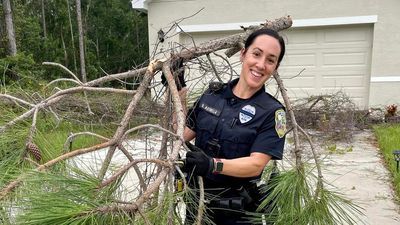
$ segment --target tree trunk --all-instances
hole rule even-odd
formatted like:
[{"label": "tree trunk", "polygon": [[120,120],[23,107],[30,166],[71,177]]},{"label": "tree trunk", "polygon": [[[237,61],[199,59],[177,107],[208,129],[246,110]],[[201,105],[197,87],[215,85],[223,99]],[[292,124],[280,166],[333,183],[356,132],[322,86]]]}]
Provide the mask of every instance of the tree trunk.
[{"label": "tree trunk", "polygon": [[81,9],[81,4],[80,0],[76,0],[77,21],[78,25],[79,37],[79,44],[80,60],[80,64],[81,72],[82,82],[86,83],[87,79],[86,78],[85,59],[84,48],[84,38],[82,22]]},{"label": "tree trunk", "polygon": [[0,48],[5,48],[4,40],[5,40],[4,22],[3,21],[4,18],[2,17],[0,17]]},{"label": "tree trunk", "polygon": [[70,10],[70,5],[69,0],[66,0],[68,12],[69,23],[70,29],[71,38],[73,57],[74,67],[74,71],[76,74],[78,70],[77,68],[76,53],[75,48],[75,44],[73,32],[72,20]]},{"label": "tree trunk", "polygon": [[69,64],[67,51],[63,35],[63,32],[61,28],[61,32],[60,32],[62,44],[64,55],[64,59],[65,65],[68,69]]},{"label": "tree trunk", "polygon": [[44,0],[41,0],[41,4],[42,16],[42,20],[43,32],[43,36],[46,40],[47,39],[47,35],[46,22],[45,13],[45,9]]},{"label": "tree trunk", "polygon": [[3,8],[5,21],[7,37],[8,41],[8,51],[9,55],[14,56],[16,55],[17,51],[15,35],[14,28],[13,20],[12,15],[11,5],[10,0],[3,0]]}]

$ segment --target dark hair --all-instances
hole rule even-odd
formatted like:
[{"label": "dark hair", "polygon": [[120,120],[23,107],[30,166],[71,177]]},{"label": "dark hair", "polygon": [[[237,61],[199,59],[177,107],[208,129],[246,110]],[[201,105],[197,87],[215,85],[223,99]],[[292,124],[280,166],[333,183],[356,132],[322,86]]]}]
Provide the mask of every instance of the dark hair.
[{"label": "dark hair", "polygon": [[275,31],[271,29],[265,28],[257,30],[250,34],[246,40],[245,45],[245,51],[247,51],[248,47],[253,43],[256,38],[257,37],[261,35],[267,35],[273,37],[278,40],[281,50],[280,54],[278,58],[278,62],[277,67],[278,67],[284,56],[285,52],[285,43],[282,37]]}]

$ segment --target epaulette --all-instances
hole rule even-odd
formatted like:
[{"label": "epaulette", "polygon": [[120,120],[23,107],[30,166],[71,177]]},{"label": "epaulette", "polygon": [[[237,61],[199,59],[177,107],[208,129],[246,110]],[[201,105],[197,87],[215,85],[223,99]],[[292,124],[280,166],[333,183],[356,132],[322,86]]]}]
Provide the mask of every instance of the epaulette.
[{"label": "epaulette", "polygon": [[221,82],[210,82],[209,85],[209,89],[213,92],[217,92],[221,90],[225,87],[226,84]]}]

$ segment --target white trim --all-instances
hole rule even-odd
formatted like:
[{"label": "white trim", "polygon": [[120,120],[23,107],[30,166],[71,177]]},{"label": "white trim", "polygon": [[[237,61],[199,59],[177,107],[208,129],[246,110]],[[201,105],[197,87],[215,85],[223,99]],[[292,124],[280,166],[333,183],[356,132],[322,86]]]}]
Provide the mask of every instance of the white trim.
[{"label": "white trim", "polygon": [[147,12],[148,8],[148,3],[152,1],[149,0],[131,0],[132,8],[138,10],[142,11]]},{"label": "white trim", "polygon": [[304,27],[319,26],[340,25],[360,24],[364,24],[375,23],[379,20],[377,15],[370,15],[369,16],[365,16],[343,17],[324,18],[310,19],[305,19],[293,20],[293,24],[292,27]]},{"label": "white trim", "polygon": [[[321,18],[307,19],[303,19],[293,20],[293,24],[292,27],[305,27],[322,26],[339,25],[360,24],[364,24],[375,23],[379,20],[377,15],[370,15],[368,16],[363,16],[343,17]],[[247,27],[253,25],[258,25],[264,22],[261,21],[259,22],[253,22],[233,23],[211,24],[187,25],[182,25],[180,26],[184,32],[190,33],[197,32],[227,31],[236,31],[241,30],[241,26]],[[181,32],[179,26],[176,30],[177,32]]]},{"label": "white trim", "polygon": [[371,83],[380,82],[400,82],[400,76],[381,76],[379,77],[371,77],[370,79]]}]

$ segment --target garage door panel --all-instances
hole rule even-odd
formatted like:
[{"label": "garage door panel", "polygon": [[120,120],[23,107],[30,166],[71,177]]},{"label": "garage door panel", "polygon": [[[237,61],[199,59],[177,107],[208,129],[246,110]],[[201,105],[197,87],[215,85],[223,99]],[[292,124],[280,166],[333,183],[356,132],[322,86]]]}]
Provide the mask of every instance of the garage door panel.
[{"label": "garage door panel", "polygon": [[317,42],[317,32],[313,31],[310,32],[309,30],[305,29],[300,29],[294,30],[292,29],[284,32],[282,32],[282,36],[283,36],[287,44],[292,45],[314,44],[313,45]]},{"label": "garage door panel", "polygon": [[305,67],[315,67],[317,61],[317,57],[316,53],[311,53],[297,54],[293,53],[289,55],[287,55],[283,64],[285,67],[300,67],[298,66]]},{"label": "garage door panel", "polygon": [[322,88],[342,88],[350,86],[352,87],[356,87],[363,88],[365,85],[364,77],[361,75],[357,76],[323,76],[322,81]]},{"label": "garage door panel", "polygon": [[353,75],[361,76],[365,77],[365,72],[359,69],[360,66],[354,66],[352,67],[338,68],[334,70],[333,70],[330,68],[325,68],[318,71],[319,75],[322,76],[355,76]]},{"label": "garage door panel", "polygon": [[[303,28],[299,31],[303,37],[305,32],[309,32],[310,41],[312,36],[317,38],[315,43],[299,44],[291,44],[294,42],[289,40],[287,53],[289,60],[289,64],[283,64],[280,70],[283,78],[289,78],[297,74],[301,71],[300,67],[305,69],[300,76],[290,79],[284,80],[289,93],[297,98],[307,95],[332,94],[341,90],[347,93],[357,105],[362,107],[368,105],[368,91],[370,67],[369,62],[370,62],[372,42],[372,26],[368,25],[352,25],[348,26],[339,26],[308,28]],[[297,38],[296,29],[292,29],[289,37],[293,39]],[[311,60],[310,56],[307,60],[306,56],[314,55],[315,61]],[[301,61],[301,63],[293,63],[294,60]]]},{"label": "garage door panel", "polygon": [[284,84],[288,86],[293,87],[295,86],[301,88],[306,88],[315,89],[316,81],[315,77],[297,77],[299,78],[289,79],[283,79]]},{"label": "garage door panel", "polygon": [[360,98],[358,99],[363,99],[365,95],[365,92],[363,88],[356,88],[345,87],[341,88],[325,88],[321,89],[321,93],[328,94],[333,94],[338,92],[341,91],[345,93],[351,97],[351,99]]},{"label": "garage door panel", "polygon": [[370,44],[371,34],[370,30],[366,29],[362,27],[352,27],[350,28],[343,28],[329,29],[325,29],[323,32],[324,42],[329,44],[332,43],[359,43],[361,42],[365,44]]},{"label": "garage door panel", "polygon": [[[294,101],[298,99],[307,98],[313,95],[315,95],[314,93],[314,89],[312,88],[290,88],[292,89],[288,89],[288,95],[289,95],[291,100]],[[319,92],[318,94],[320,94]]]},{"label": "garage door panel", "polygon": [[325,66],[346,65],[365,65],[367,60],[367,56],[365,52],[355,52],[351,53],[324,53],[323,56],[323,65]]}]

